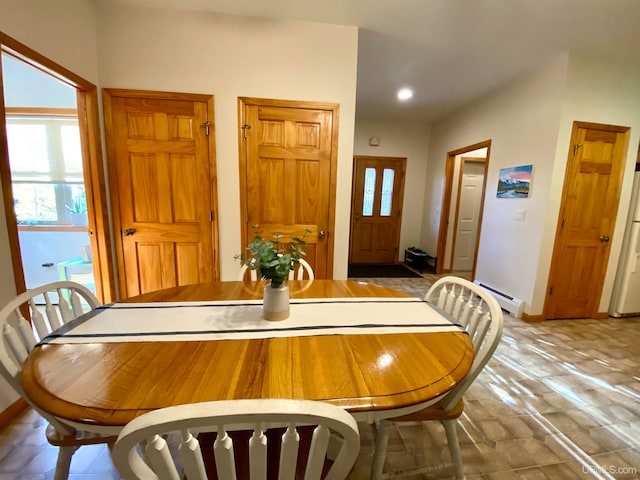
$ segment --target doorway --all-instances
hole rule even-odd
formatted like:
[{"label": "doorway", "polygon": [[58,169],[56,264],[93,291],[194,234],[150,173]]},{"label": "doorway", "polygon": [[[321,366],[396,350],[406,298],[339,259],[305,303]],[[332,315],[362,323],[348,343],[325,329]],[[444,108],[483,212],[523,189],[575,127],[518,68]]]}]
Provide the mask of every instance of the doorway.
[{"label": "doorway", "polygon": [[476,246],[480,224],[480,216],[482,209],[482,203],[484,199],[484,191],[486,164],[486,157],[468,157],[462,156],[460,163],[458,187],[453,229],[451,270],[457,272],[472,272],[475,260]]},{"label": "doorway", "polygon": [[403,205],[406,158],[361,156],[354,157],[351,216],[349,264],[393,264],[398,262],[401,224]]},{"label": "doorway", "polygon": [[5,121],[0,129],[0,175],[15,285],[18,293],[37,285],[63,279],[72,280],[87,285],[103,303],[111,301],[114,293],[107,216],[103,201],[105,194],[97,115],[97,96],[95,86],[0,32],[2,59],[0,70],[0,109]]},{"label": "doorway", "polygon": [[[76,98],[74,89],[14,58],[2,54],[7,137],[11,174],[11,182],[26,289],[61,280],[70,280],[83,284],[95,294],[95,288],[88,225],[86,194],[83,176]],[[31,88],[25,90],[24,85],[36,86],[39,95],[31,95]]]},{"label": "doorway", "polygon": [[491,142],[487,140],[479,143],[448,152],[445,168],[445,183],[441,213],[437,253],[437,266],[436,273],[441,274],[454,272],[461,273],[470,279],[474,279],[480,237]]}]

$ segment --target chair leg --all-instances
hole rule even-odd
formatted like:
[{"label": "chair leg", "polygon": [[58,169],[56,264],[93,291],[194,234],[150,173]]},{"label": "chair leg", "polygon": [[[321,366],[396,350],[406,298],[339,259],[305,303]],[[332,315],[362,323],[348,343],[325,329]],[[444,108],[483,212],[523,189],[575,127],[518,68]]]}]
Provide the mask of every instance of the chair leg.
[{"label": "chair leg", "polygon": [[456,480],[464,480],[464,476],[461,455],[456,427],[457,427],[457,420],[444,420],[442,423],[445,429],[448,445],[455,471],[455,476]]},{"label": "chair leg", "polygon": [[391,425],[391,422],[384,420],[380,420],[378,424],[375,441],[375,447],[371,472],[371,480],[380,480],[382,477],[389,437],[388,427]]},{"label": "chair leg", "polygon": [[69,475],[71,459],[76,450],[80,447],[76,446],[60,446],[59,450],[54,477],[54,480],[67,480]]}]

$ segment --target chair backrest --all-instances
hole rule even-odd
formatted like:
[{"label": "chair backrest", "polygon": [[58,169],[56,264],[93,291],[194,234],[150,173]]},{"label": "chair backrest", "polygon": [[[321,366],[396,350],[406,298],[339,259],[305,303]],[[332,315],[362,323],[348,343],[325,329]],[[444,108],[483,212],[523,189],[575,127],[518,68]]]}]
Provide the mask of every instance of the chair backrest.
[{"label": "chair backrest", "polygon": [[[243,263],[239,272],[239,275],[238,280],[243,281],[246,279],[253,281],[257,281],[257,271],[253,269],[250,269],[247,265]],[[248,274],[249,278],[246,278]]]},{"label": "chair backrest", "polygon": [[303,279],[314,280],[314,273],[312,268],[309,263],[305,260],[301,258],[298,264],[294,265],[294,270],[289,272],[289,280],[305,280]]},{"label": "chair backrest", "polygon": [[[86,311],[94,309],[101,304],[91,291],[82,285],[69,281],[60,281],[41,286],[27,291],[19,295],[0,310],[0,323],[2,327],[2,341],[0,341],[0,374],[5,378],[18,394],[30,403],[24,394],[21,384],[21,374],[23,362],[36,343],[53,331]],[[21,308],[26,304],[30,312],[31,324],[24,317]],[[52,423],[56,423],[50,417],[37,410]],[[59,425],[53,425],[60,430]]]},{"label": "chair backrest", "polygon": [[468,280],[458,277],[448,276],[440,279],[433,284],[425,296],[425,300],[433,304],[450,316],[458,323],[462,325],[471,337],[474,348],[474,360],[471,368],[465,379],[443,398],[443,408],[449,409],[455,406],[489,360],[495,351],[501,338],[503,327],[503,313],[496,299],[486,291]]},{"label": "chair backrest", "polygon": [[[205,432],[214,432],[213,453],[218,479],[236,479],[236,458],[242,451],[248,458],[248,470],[252,480],[267,479],[267,453],[279,450],[278,479],[294,479],[299,455],[308,453],[304,480],[319,479],[324,466],[331,441],[339,450],[325,478],[329,480],[345,479],[352,467],[359,452],[360,441],[357,423],[351,415],[339,407],[319,401],[274,399],[262,400],[246,400],[203,402],[159,409],[137,417],[123,428],[112,451],[114,465],[125,480],[155,478],[177,480],[185,477],[189,480],[208,479],[203,454],[212,450],[200,445]],[[313,432],[310,444],[304,449],[305,442],[300,442],[299,428],[311,426]],[[173,433],[180,436],[178,454],[171,455],[166,438],[171,438]],[[234,431],[244,431],[246,444],[233,440]],[[283,429],[277,436],[267,436],[267,431],[276,428]],[[270,444],[275,440],[277,445]]]},{"label": "chair backrest", "polygon": [[[302,280],[306,279],[311,280],[315,279],[313,270],[309,263],[305,259],[300,259],[298,264],[294,265],[294,269],[289,272],[289,280]],[[239,280],[243,281],[248,274],[251,281],[258,281],[257,270],[251,269],[245,264],[243,264],[239,274]]]}]

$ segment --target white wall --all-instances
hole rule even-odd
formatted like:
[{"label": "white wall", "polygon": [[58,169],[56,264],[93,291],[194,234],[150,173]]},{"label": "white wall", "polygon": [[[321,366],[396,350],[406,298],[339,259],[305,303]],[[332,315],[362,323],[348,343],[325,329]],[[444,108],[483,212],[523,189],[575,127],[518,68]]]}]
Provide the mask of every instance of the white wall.
[{"label": "white wall", "polygon": [[0,30],[10,36],[83,78],[93,83],[98,83],[96,45],[96,23],[95,8],[92,1],[86,0],[0,0]]},{"label": "white wall", "polygon": [[[610,60],[595,59],[573,54],[570,58],[568,74],[568,88],[563,107],[551,184],[548,210],[544,225],[545,231],[549,232],[544,238],[540,254],[541,259],[536,280],[534,312],[542,311],[562,190],[573,122],[581,121],[631,127],[627,157],[614,233],[612,237],[610,255],[598,312],[607,312],[611,298],[614,280],[620,255],[625,224],[629,210],[633,173],[637,157],[640,128],[640,64],[616,63]],[[533,188],[536,188],[536,174],[534,166]]]},{"label": "white wall", "polygon": [[[0,31],[8,35],[91,82],[97,82],[96,22],[93,4],[86,0],[57,0],[53,2],[49,0],[0,0]],[[15,296],[15,280],[12,272],[7,230],[3,219],[0,223],[0,264],[2,271],[0,277],[0,304],[3,305]],[[18,398],[7,385],[0,385],[0,412],[5,409]],[[5,219],[4,208],[0,205],[0,218]]]},{"label": "white wall", "polygon": [[[423,221],[423,243],[427,250],[435,250],[437,243],[447,152],[488,140],[492,141],[487,179],[485,203],[476,274],[476,278],[526,302],[525,313],[539,313],[531,310],[543,239],[555,232],[546,229],[551,180],[556,154],[556,148],[569,56],[563,55],[555,58],[547,64],[432,126]],[[498,199],[495,195],[500,168],[534,164],[530,197],[525,199]],[[526,209],[526,221],[513,221],[517,209]]]},{"label": "white wall", "polygon": [[76,108],[77,104],[76,97],[76,89],[13,57],[3,54],[2,59],[4,97],[5,107],[21,107]]},{"label": "white wall", "polygon": [[[420,247],[421,233],[421,219],[423,215],[424,203],[424,192],[427,169],[429,138],[429,125],[412,122],[387,122],[367,120],[358,118],[355,127],[355,136],[354,155],[371,156],[406,157],[407,161],[402,221],[398,259],[403,261],[405,248],[412,246]],[[376,147],[368,146],[369,137],[376,137],[380,139],[380,145]]]},{"label": "white wall", "polygon": [[[54,231],[48,231],[42,232],[30,230],[20,230],[19,235],[20,245],[22,256],[26,287],[32,288],[52,282],[64,279],[56,264],[82,256],[84,246],[90,252],[88,232]],[[92,269],[90,265],[82,265],[70,269],[69,276],[79,273],[86,274],[92,274]],[[78,281],[81,283],[90,283],[89,288],[95,292],[93,279],[89,282],[87,278],[78,277],[74,278],[67,277],[68,280]],[[42,265],[53,264],[46,267]]]},{"label": "white wall", "polygon": [[340,104],[336,211],[334,273],[335,278],[346,278],[348,257],[349,207],[355,102],[357,47],[357,28],[303,22],[274,20],[211,13],[131,8],[116,6],[99,6],[98,11],[98,54],[101,86],[108,88],[139,89],[211,94],[215,95],[216,153],[218,179],[221,280],[236,279],[238,265],[232,257],[241,251],[238,152],[238,96],[295,100],[330,102]]}]

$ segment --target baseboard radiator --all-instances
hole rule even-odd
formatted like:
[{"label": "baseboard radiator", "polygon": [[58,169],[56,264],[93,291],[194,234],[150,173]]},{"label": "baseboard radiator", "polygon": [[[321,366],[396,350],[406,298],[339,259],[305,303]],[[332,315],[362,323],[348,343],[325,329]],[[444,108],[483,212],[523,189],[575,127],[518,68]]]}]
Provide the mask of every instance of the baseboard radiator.
[{"label": "baseboard radiator", "polygon": [[500,291],[494,287],[488,285],[477,280],[474,283],[493,295],[497,300],[499,304],[503,309],[508,311],[514,318],[521,318],[523,311],[524,305],[523,301]]}]

